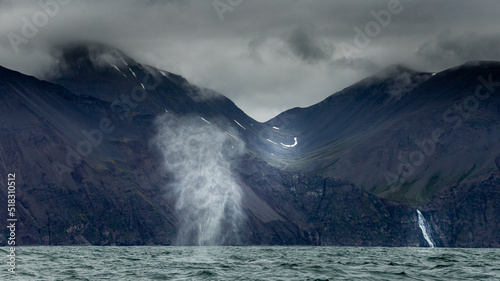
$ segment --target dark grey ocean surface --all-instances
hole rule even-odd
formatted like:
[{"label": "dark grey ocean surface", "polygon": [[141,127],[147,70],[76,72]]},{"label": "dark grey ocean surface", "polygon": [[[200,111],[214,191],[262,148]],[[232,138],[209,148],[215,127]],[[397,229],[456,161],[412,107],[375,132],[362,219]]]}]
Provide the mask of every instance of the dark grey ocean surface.
[{"label": "dark grey ocean surface", "polygon": [[7,247],[0,248],[0,253],[4,260],[0,280],[500,280],[500,249],[456,249],[434,248],[376,248],[354,247],[162,247],[71,247],[17,247],[16,254],[17,262],[15,275],[7,272]]}]

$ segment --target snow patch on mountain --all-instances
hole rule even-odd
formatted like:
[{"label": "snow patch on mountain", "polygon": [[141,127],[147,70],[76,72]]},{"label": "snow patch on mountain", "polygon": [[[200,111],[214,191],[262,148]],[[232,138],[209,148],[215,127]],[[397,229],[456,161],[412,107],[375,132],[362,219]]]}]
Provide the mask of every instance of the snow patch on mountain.
[{"label": "snow patch on mountain", "polygon": [[132,73],[135,78],[137,78],[137,77],[134,71],[130,68],[129,69],[131,73]]},{"label": "snow patch on mountain", "polygon": [[127,78],[127,76],[121,72],[121,70],[115,65],[109,62],[107,63],[109,64],[113,67],[120,73],[125,77]]},{"label": "snow patch on mountain", "polygon": [[290,145],[287,145],[283,143],[279,143],[284,147],[289,148],[295,147],[298,143],[297,137],[294,137],[294,144]]},{"label": "snow patch on mountain", "polygon": [[240,124],[240,123],[235,120],[233,120],[237,125],[246,130],[246,128]]},{"label": "snow patch on mountain", "polygon": [[225,132],[226,134],[232,137],[237,140],[240,140],[238,138],[226,131]]},{"label": "snow patch on mountain", "polygon": [[267,141],[272,143],[276,145],[279,145],[277,143],[269,139],[266,139]]}]

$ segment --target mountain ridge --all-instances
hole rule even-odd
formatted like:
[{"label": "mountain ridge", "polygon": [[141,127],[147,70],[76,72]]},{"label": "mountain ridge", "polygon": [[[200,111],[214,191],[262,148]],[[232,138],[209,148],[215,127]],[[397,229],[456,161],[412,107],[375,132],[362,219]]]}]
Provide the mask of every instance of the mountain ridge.
[{"label": "mountain ridge", "polygon": [[[492,79],[500,76],[500,63],[486,62],[465,65],[440,72],[435,75],[424,74],[426,79],[406,93],[401,99],[388,104],[379,99],[362,98],[384,95],[388,97],[384,81],[366,85],[366,81],[375,81],[370,78],[345,89],[322,102],[302,110],[294,109],[283,113],[268,123],[278,126],[281,122],[281,129],[302,139],[303,148],[277,166],[291,170],[305,170],[322,175],[335,176],[346,176],[350,171],[369,170],[375,171],[363,182],[355,171],[346,178],[359,185],[363,185],[369,190],[374,191],[368,183],[378,185],[378,190],[390,185],[382,175],[386,172],[396,169],[401,161],[397,160],[399,152],[408,153],[422,151],[415,143],[427,139],[432,136],[433,131],[441,134],[443,139],[445,132],[439,131],[446,129],[446,134],[454,133],[453,125],[460,125],[460,130],[470,130],[469,126],[462,126],[474,122],[482,122],[491,130],[496,130],[491,123],[484,123],[481,118],[496,120],[495,109],[498,104],[498,96],[492,95],[487,99],[478,101],[478,108],[471,108],[471,112],[460,112],[454,104],[468,100],[475,100],[475,89],[482,84],[481,79]],[[371,154],[378,153],[369,165],[373,168],[356,167],[358,162],[371,159],[359,153],[351,151],[352,146]],[[486,147],[492,147],[496,134],[482,130]],[[489,159],[485,151],[473,157],[463,155],[464,159]],[[472,147],[479,146],[465,137],[459,142],[468,141]],[[474,163],[468,167],[459,168],[465,173],[470,170]],[[451,155],[438,151],[443,157],[451,159]],[[488,162],[486,170],[491,170],[493,161]],[[470,118],[466,120],[460,116],[464,114]],[[498,155],[498,148],[491,154]],[[385,165],[393,165],[396,163],[395,169]],[[374,192],[385,197],[381,191]],[[312,128],[307,124],[316,124]],[[288,124],[283,127],[283,120]],[[341,168],[342,165],[350,168]],[[453,183],[448,180],[446,184]],[[492,172],[482,171],[487,174]]]},{"label": "mountain ridge", "polygon": [[[465,121],[461,129],[474,136],[474,140],[448,134],[449,149],[456,149],[466,144],[478,150],[472,153],[478,160],[474,163],[465,162],[466,174],[457,176],[457,181],[443,180],[446,170],[440,175],[426,172],[425,166],[447,167],[438,159],[453,160],[453,153],[438,144],[432,160],[412,176],[417,178],[425,174],[424,186],[433,183],[430,189],[424,189],[404,183],[391,193],[394,186],[373,187],[356,183],[356,178],[368,178],[377,161],[397,159],[397,151],[410,152],[416,147],[409,140],[435,127],[433,122],[430,127],[416,126],[420,112],[416,107],[431,104],[433,110],[442,108],[442,97],[458,98],[453,89],[467,84],[462,93],[465,98],[475,86],[473,75],[466,71],[450,80],[463,82],[450,88],[440,74],[416,73],[424,81],[403,94],[399,100],[392,99],[387,90],[390,83],[364,86],[367,92],[357,92],[348,87],[345,92],[344,108],[332,115],[327,104],[317,105],[314,117],[324,123],[300,120],[302,111],[292,110],[293,114],[282,113],[285,119],[264,123],[255,122],[226,97],[203,98],[204,90],[178,79],[169,80],[160,70],[144,67],[134,68],[124,76],[125,64],[117,69],[110,65],[102,72],[90,73],[107,79],[78,84],[79,76],[59,76],[64,80],[44,81],[2,68],[4,83],[0,84],[0,108],[4,113],[0,127],[0,153],[5,170],[18,173],[19,219],[19,240],[22,245],[169,245],[174,243],[183,216],[176,211],[176,194],[172,187],[174,181],[172,173],[165,169],[160,151],[150,144],[158,131],[153,122],[166,111],[180,118],[190,117],[208,129],[224,131],[229,139],[237,138],[245,143],[245,154],[238,156],[230,155],[231,173],[239,184],[243,195],[242,207],[247,217],[240,230],[240,243],[246,245],[313,245],[424,246],[426,242],[418,226],[417,207],[427,216],[438,246],[463,247],[499,247],[499,231],[495,224],[499,196],[494,191],[498,184],[498,170],[494,155],[490,164],[478,161],[496,149],[494,128],[496,97],[479,107],[474,118]],[[372,157],[393,147],[392,158]],[[67,167],[60,176],[53,170],[56,162]],[[105,94],[91,91],[99,88],[111,90]],[[143,100],[134,99],[133,93],[146,95]],[[149,79],[153,84],[142,83],[137,77]],[[351,105],[352,100],[364,110],[358,110]],[[457,201],[467,202],[457,211]],[[407,112],[396,119],[390,114]],[[436,100],[418,100],[428,95]],[[487,66],[480,74],[496,68]],[[0,209],[0,217],[6,217],[5,210]],[[0,197],[5,201],[6,193],[2,190]],[[426,89],[435,89],[436,93],[426,93]],[[484,212],[485,220],[480,220],[478,215]],[[0,243],[6,244],[4,231]],[[93,149],[86,154],[85,144]],[[433,112],[424,107],[421,112]],[[353,166],[359,160],[362,166]],[[483,237],[481,241],[470,236]],[[423,193],[425,201],[418,198]],[[105,119],[107,126],[100,126]]]}]

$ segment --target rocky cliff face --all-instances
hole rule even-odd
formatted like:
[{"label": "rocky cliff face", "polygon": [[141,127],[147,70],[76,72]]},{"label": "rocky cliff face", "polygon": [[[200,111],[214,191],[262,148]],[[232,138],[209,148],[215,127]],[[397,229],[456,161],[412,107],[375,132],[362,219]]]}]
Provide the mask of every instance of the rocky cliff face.
[{"label": "rocky cliff face", "polygon": [[[383,199],[347,181],[303,171],[278,169],[280,159],[292,159],[293,151],[283,144],[292,145],[294,131],[273,129],[274,124],[261,124],[246,115],[229,100],[208,90],[197,88],[179,76],[139,64],[120,53],[105,51],[104,65],[97,62],[104,54],[79,47],[65,55],[66,65],[71,70],[49,83],[0,67],[0,165],[3,171],[0,180],[5,182],[7,173],[16,173],[17,195],[18,240],[19,245],[169,245],[175,242],[184,214],[176,208],[178,194],[172,187],[175,179],[160,150],[151,142],[158,134],[157,119],[168,111],[172,116],[189,117],[241,140],[245,145],[244,153],[231,159],[229,172],[237,182],[242,194],[241,207],[244,212],[244,219],[238,229],[239,239],[231,243],[249,245],[334,245],[427,246],[418,225],[416,208],[403,201],[397,202]],[[444,187],[428,204],[417,206],[429,220],[437,246],[498,246],[498,220],[494,217],[498,213],[498,177],[493,176],[479,182],[463,180],[455,186]],[[0,202],[7,202],[6,189],[0,191]],[[5,245],[8,233],[3,229],[0,244]],[[6,208],[0,208],[0,219],[7,219]],[[223,231],[232,227],[223,224]],[[419,75],[411,79],[420,82]]]},{"label": "rocky cliff face", "polygon": [[500,219],[498,215],[500,212],[500,177],[497,173],[488,177],[458,184],[447,186],[432,199],[431,203],[425,206],[431,218],[432,226],[435,232],[446,247],[500,247]]},{"label": "rocky cliff face", "polygon": [[[264,240],[276,244],[337,245],[380,246],[415,246],[424,245],[422,234],[418,229],[417,218],[415,209],[407,205],[383,200],[345,181],[298,173],[285,172],[271,167],[264,162],[253,159],[246,159],[242,165],[239,173],[245,186],[249,188],[253,196],[248,196],[244,204],[249,215],[249,221],[263,232],[255,233],[247,239],[253,243]],[[278,230],[278,234],[271,231]],[[280,224],[287,227],[278,227]],[[254,197],[257,202],[252,201]]]}]

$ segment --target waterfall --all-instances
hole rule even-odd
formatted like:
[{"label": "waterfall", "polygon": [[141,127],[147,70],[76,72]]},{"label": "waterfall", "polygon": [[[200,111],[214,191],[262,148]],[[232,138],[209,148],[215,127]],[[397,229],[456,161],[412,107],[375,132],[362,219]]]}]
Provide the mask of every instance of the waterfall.
[{"label": "waterfall", "polygon": [[418,210],[417,210],[419,226],[425,239],[429,245],[429,247],[434,248],[435,246],[431,236],[430,232],[428,228],[428,224],[421,212]]}]

